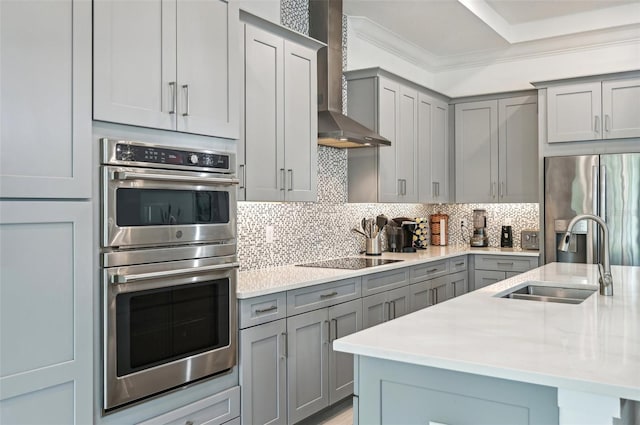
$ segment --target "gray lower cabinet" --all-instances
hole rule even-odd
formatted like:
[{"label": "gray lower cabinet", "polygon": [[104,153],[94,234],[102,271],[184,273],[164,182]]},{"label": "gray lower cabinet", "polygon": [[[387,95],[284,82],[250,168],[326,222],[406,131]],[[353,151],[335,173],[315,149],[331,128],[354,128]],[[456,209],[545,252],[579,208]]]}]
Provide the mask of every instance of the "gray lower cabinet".
[{"label": "gray lower cabinet", "polygon": [[93,420],[93,346],[93,309],[94,271],[92,263],[92,207],[90,202],[45,201],[33,202],[0,201],[0,348],[0,424],[90,424]]},{"label": "gray lower cabinet", "polygon": [[478,289],[516,275],[534,268],[538,266],[538,257],[518,256],[476,255],[474,260],[475,264],[473,289]]},{"label": "gray lower cabinet", "polygon": [[363,329],[368,328],[387,321],[394,319],[410,312],[411,289],[409,285],[396,289],[362,298],[363,324]]},{"label": "gray lower cabinet", "polygon": [[359,393],[357,399],[357,415],[360,424],[478,424],[507,425],[550,425],[559,423],[559,413],[557,405],[557,392],[555,388],[501,379],[372,358],[359,357]]},{"label": "gray lower cabinet", "polygon": [[288,400],[288,423],[295,423],[315,413],[352,393],[353,389],[353,363],[352,356],[334,352],[330,345],[333,340],[360,330],[362,306],[360,299],[287,318],[288,351],[287,366],[288,386],[287,390]]},{"label": "gray lower cabinet", "polygon": [[240,330],[240,371],[242,424],[247,425],[260,424],[283,425],[287,423],[286,376],[286,318],[245,329]]},{"label": "gray lower cabinet", "polygon": [[460,272],[454,273],[448,276],[448,293],[447,298],[453,298],[464,294],[468,292],[468,275],[467,271]]},{"label": "gray lower cabinet", "polygon": [[448,287],[449,281],[448,276],[443,276],[412,284],[410,288],[411,292],[411,306],[410,311],[413,312],[436,304],[445,301],[450,298]]}]

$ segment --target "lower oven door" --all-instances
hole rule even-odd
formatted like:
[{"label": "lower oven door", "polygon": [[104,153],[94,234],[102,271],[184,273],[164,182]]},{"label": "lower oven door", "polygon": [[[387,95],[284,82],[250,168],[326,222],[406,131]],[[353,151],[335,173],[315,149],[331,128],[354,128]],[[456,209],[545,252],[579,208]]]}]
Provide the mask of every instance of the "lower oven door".
[{"label": "lower oven door", "polygon": [[104,166],[102,172],[103,201],[102,216],[102,246],[126,248],[130,247],[161,246],[216,242],[236,239],[237,189],[238,180],[228,175],[198,172],[108,166]]},{"label": "lower oven door", "polygon": [[236,363],[236,335],[237,331],[236,304],[237,264],[233,255],[228,257],[200,259],[104,269],[103,285],[104,333],[104,409],[108,410],[232,368]]}]

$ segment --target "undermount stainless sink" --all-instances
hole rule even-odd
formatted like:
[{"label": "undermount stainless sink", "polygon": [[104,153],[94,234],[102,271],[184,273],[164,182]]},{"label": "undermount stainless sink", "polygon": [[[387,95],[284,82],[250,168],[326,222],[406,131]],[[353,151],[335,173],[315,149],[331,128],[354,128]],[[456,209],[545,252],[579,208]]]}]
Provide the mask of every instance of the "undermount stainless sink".
[{"label": "undermount stainless sink", "polygon": [[500,296],[504,298],[529,300],[571,304],[579,304],[597,291],[595,288],[570,288],[558,286],[552,286],[543,282],[532,281],[525,282],[526,286],[520,286],[514,290]]}]

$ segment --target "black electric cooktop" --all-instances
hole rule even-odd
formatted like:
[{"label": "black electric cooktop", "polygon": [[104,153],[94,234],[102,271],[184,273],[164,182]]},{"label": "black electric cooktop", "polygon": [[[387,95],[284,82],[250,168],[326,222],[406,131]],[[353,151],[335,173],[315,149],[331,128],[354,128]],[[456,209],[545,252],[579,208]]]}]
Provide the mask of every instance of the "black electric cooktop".
[{"label": "black electric cooktop", "polygon": [[297,266],[306,267],[331,268],[338,269],[346,269],[355,270],[369,267],[373,267],[381,265],[403,261],[404,260],[396,260],[376,258],[348,257],[343,258],[333,259],[316,262],[302,264],[298,264]]}]

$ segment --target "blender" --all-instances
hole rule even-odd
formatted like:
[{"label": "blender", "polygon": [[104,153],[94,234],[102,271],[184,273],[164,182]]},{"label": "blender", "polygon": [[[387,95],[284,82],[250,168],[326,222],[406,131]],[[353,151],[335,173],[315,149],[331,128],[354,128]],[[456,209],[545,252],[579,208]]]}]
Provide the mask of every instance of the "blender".
[{"label": "blender", "polygon": [[473,236],[471,237],[470,244],[473,247],[486,247],[489,245],[488,242],[487,229],[486,210],[482,209],[474,209],[473,212]]}]

